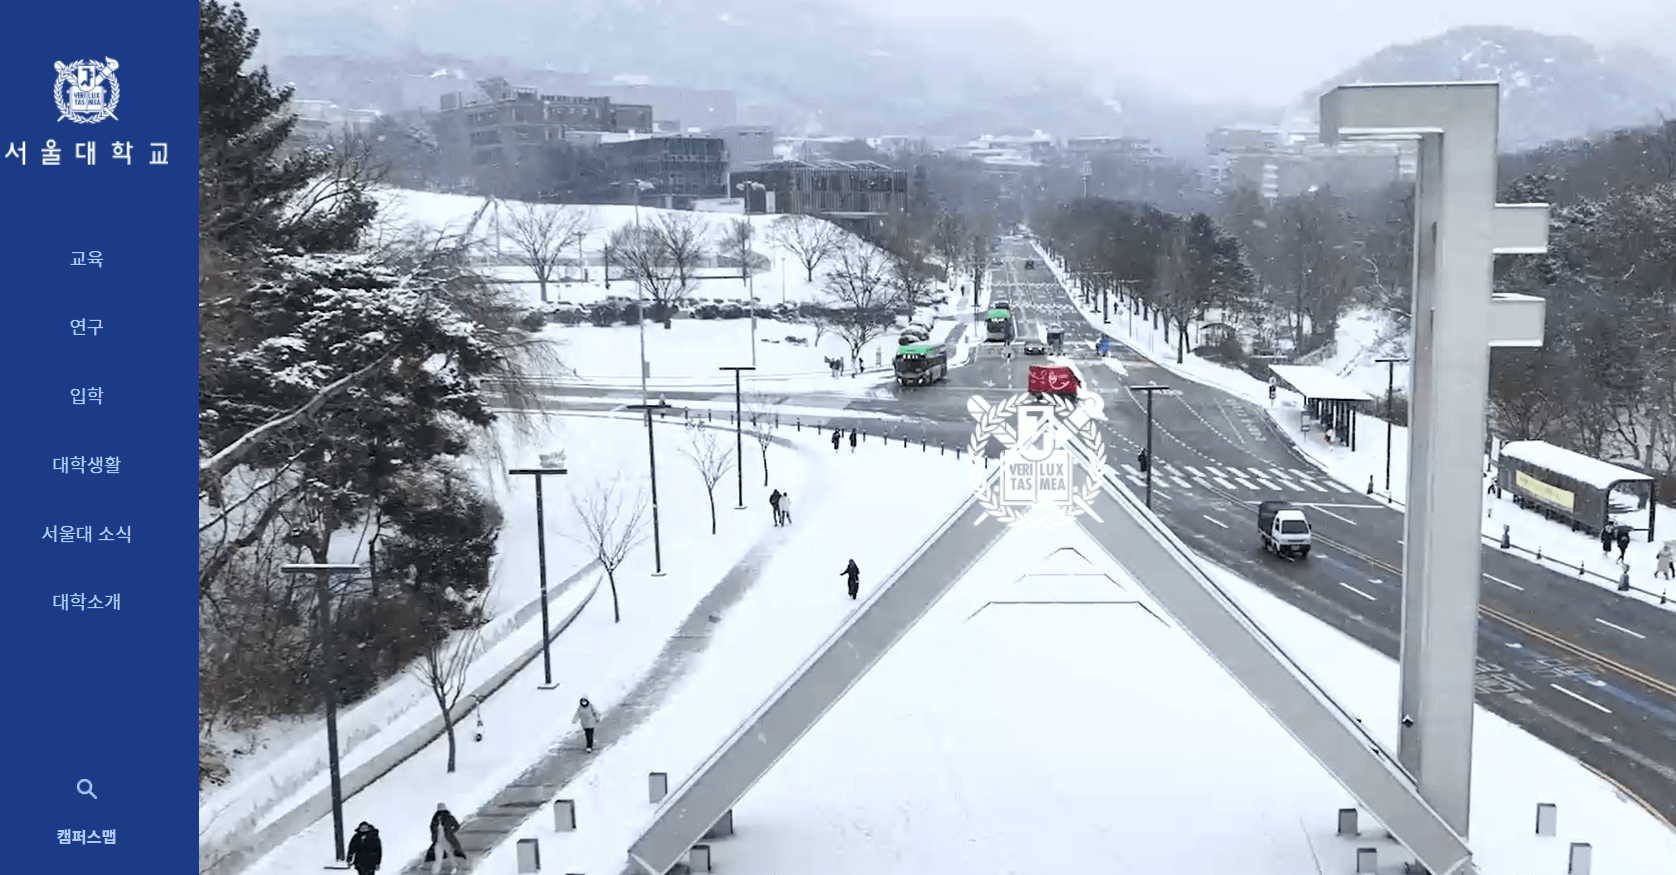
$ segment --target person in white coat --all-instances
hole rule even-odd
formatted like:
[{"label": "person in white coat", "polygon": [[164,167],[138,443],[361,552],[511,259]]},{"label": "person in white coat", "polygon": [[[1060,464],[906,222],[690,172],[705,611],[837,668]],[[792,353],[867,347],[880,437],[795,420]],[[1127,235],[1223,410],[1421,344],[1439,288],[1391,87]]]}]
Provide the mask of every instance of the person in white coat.
[{"label": "person in white coat", "polygon": [[789,492],[782,492],[779,503],[779,509],[782,525],[790,525],[791,518]]},{"label": "person in white coat", "polygon": [[600,719],[598,712],[587,698],[581,698],[579,705],[573,717],[573,723],[581,724],[584,734],[586,751],[592,753],[594,744],[594,735]]}]

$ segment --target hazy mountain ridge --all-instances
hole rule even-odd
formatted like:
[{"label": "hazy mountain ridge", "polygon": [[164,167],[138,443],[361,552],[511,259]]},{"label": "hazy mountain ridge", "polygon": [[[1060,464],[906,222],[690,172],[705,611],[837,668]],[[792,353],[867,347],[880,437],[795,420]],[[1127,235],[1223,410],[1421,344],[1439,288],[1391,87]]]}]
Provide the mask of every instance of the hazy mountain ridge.
[{"label": "hazy mountain ridge", "polygon": [[1415,43],[1392,46],[1381,50],[1303,96],[1292,113],[1314,119],[1319,95],[1340,84],[1439,81],[1499,81],[1502,86],[1501,148],[1512,151],[1609,130],[1655,122],[1661,113],[1676,110],[1676,65],[1649,51],[1628,47],[1603,52],[1581,38],[1499,27],[1464,27]]},{"label": "hazy mountain ridge", "polygon": [[743,121],[772,123],[786,133],[908,133],[962,136],[1047,130],[1057,133],[1148,135],[1177,148],[1202,149],[1203,128],[1196,109],[1140,93],[1124,94],[1119,113],[1083,70],[1068,66],[1046,41],[1001,23],[880,22],[836,0],[730,0],[722,5],[691,0],[577,0],[549,5],[520,0],[381,0],[246,0],[252,23],[263,30],[262,55],[280,81],[296,81],[304,95],[388,110],[401,91],[394,82],[406,74],[428,74],[442,64],[463,69],[468,79],[540,68],[591,73],[600,82],[620,74],[645,76],[655,83],[736,90]]}]

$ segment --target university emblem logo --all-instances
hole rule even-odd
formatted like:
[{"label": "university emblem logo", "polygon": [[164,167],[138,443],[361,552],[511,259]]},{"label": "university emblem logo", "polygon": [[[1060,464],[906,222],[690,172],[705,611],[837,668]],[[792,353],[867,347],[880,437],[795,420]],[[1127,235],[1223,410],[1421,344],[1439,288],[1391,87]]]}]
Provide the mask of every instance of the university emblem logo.
[{"label": "university emblem logo", "polygon": [[[1030,528],[1060,526],[1085,513],[1099,521],[1091,503],[1100,490],[1107,448],[1095,417],[1104,404],[1098,395],[1088,394],[1079,401],[1058,394],[1036,403],[1029,394],[1019,394],[991,405],[978,395],[968,399],[968,411],[978,421],[969,445],[968,470],[979,502],[989,514],[1006,524]],[[1001,443],[1000,476],[991,484],[985,454],[991,440]],[[1087,450],[1088,460],[1080,461],[1067,444],[1072,436]]]},{"label": "university emblem logo", "polygon": [[115,73],[119,65],[116,60],[108,57],[103,61],[81,60],[70,63],[54,62],[58,75],[55,85],[55,101],[60,114],[58,121],[68,120],[84,124],[96,123],[108,118],[116,118],[114,112],[120,96],[120,89]]}]

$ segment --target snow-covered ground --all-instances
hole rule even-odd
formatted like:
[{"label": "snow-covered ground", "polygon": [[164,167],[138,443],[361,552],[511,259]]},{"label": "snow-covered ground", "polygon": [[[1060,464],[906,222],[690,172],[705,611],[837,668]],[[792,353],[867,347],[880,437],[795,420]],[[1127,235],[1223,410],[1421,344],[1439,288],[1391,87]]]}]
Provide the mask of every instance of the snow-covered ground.
[{"label": "snow-covered ground", "polygon": [[[791,872],[817,866],[826,875],[983,871],[1079,871],[1117,867],[1125,871],[1262,875],[1353,871],[1355,847],[1378,846],[1389,874],[1400,852],[1364,814],[1361,839],[1335,837],[1334,811],[1355,804],[1330,776],[1190,640],[1141,606],[1151,601],[1109,562],[1094,568],[1059,547],[1102,556],[1085,534],[1075,529],[1011,533],[745,797],[735,810],[736,837],[710,841],[717,872]],[[811,585],[753,605],[752,624],[719,633],[703,669],[635,738],[602,754],[563,796],[576,800],[579,830],[558,834],[546,815],[531,819],[517,835],[538,838],[557,871],[616,871],[654,808],[644,796],[647,772],[664,771],[677,783],[731,731],[848,605],[816,576]],[[1480,711],[1476,749],[1474,847],[1485,873],[1561,872],[1569,841],[1593,842],[1596,875],[1639,875],[1676,856],[1676,836],[1584,768],[1502,720]],[[1223,584],[1350,710],[1381,731],[1395,726],[1395,664],[1218,568]],[[1530,834],[1537,802],[1558,803],[1560,835],[1538,839]],[[515,848],[509,842],[489,856],[488,872],[513,871]],[[792,566],[830,564],[828,549],[818,558],[787,555]]]},{"label": "snow-covered ground", "polygon": [[[440,739],[346,802],[348,825],[367,819],[381,828],[388,869],[423,851],[425,824],[439,801],[464,818],[575,729],[569,723],[577,695],[588,695],[603,712],[616,705],[641,676],[693,606],[770,528],[756,448],[746,443],[747,511],[735,512],[732,477],[717,488],[721,531],[712,538],[702,489],[694,472],[672,451],[659,477],[666,577],[653,578],[650,544],[639,549],[618,573],[624,620],[613,625],[608,591],[603,588],[552,648],[556,691],[541,691],[541,661],[532,662],[483,705],[486,741],[476,744],[463,726],[457,772],[445,774],[446,741]],[[770,686],[831,630],[848,607],[839,573],[848,557],[880,575],[899,562],[939,521],[914,514],[876,514],[880,494],[909,482],[933,505],[953,505],[969,486],[964,469],[955,459],[872,443],[834,456],[814,431],[785,434],[808,451],[769,450],[773,486],[797,495],[791,540],[762,571],[764,581],[730,612],[711,654],[729,640],[755,655],[757,676]],[[247,871],[255,875],[314,872],[331,853],[331,821],[327,816],[285,842]],[[555,417],[554,443],[580,448],[582,435],[643,449],[639,424],[591,416]],[[507,502],[508,521],[534,515],[533,503]],[[569,502],[551,498],[555,482],[548,482],[549,522]],[[601,760],[641,743],[639,734],[600,754]],[[659,448],[679,446],[680,428],[669,426]],[[768,690],[734,695],[747,711]],[[573,448],[566,462],[580,475],[583,457]],[[512,871],[511,864],[478,864],[475,871]],[[738,715],[723,711],[721,733],[731,729]]]},{"label": "snow-covered ground", "polygon": [[[1298,449],[1342,483],[1365,493],[1371,476],[1377,497],[1385,498],[1386,423],[1370,416],[1357,417],[1356,450],[1327,442],[1319,427],[1302,433],[1302,397],[1282,388],[1272,406],[1268,400],[1266,383],[1250,375],[1188,353],[1178,365],[1174,346],[1165,344],[1161,331],[1154,331],[1143,319],[1114,316],[1110,325],[1101,325],[1099,315],[1088,316],[1090,323],[1125,341],[1171,373],[1239,395],[1261,406]],[[1514,554],[1535,561],[1539,548],[1545,565],[1576,572],[1579,567],[1598,573],[1580,575],[1581,579],[1616,590],[1621,569],[1615,548],[1610,557],[1601,552],[1598,540],[1518,506],[1505,493],[1503,497],[1484,496],[1486,515],[1481,521],[1483,537],[1498,545],[1506,525]],[[1368,351],[1395,351],[1388,323],[1363,310],[1342,326],[1334,355],[1318,363],[1373,395],[1384,392],[1388,378],[1385,366],[1372,362]],[[1660,601],[1676,593],[1676,583],[1653,579],[1656,553],[1662,543],[1676,537],[1676,508],[1662,504],[1655,541],[1648,543],[1645,531],[1637,532],[1626,554],[1633,590],[1625,596],[1676,610],[1676,600]],[[1409,436],[1406,427],[1391,427],[1391,502],[1399,506],[1405,502]],[[1044,254],[1043,258],[1063,281],[1069,281],[1062,269]],[[1396,385],[1401,389],[1407,378],[1403,367],[1396,368]]]},{"label": "snow-covered ground", "polygon": [[[1116,570],[1100,567],[1118,581],[1091,589],[1087,578],[1024,576],[1086,572],[1067,554],[1046,558],[1058,545],[1100,555],[1079,531],[1012,534],[739,805],[739,836],[713,843],[721,871],[792,871],[817,858],[829,875],[1007,867],[1019,871],[1123,861],[1143,871],[1278,873],[1349,870],[1353,844],[1331,836],[1335,809],[1352,804],[1340,788],[1184,637],[1132,605],[983,606],[1000,601],[1148,600]],[[545,869],[616,872],[651,811],[644,794],[646,773],[663,770],[679,783],[848,612],[839,570],[855,557],[866,586],[894,570],[970,489],[963,466],[949,459],[870,444],[832,456],[813,433],[802,436],[806,462],[783,450],[773,458],[774,482],[803,497],[786,540],[760,572],[762,581],[731,610],[692,669],[653,716],[597,754],[561,794],[576,801],[580,830],[559,835],[541,808],[514,835],[542,840]],[[651,579],[644,549],[623,571],[624,621],[612,625],[608,599],[596,598],[553,648],[558,691],[539,691],[540,665],[533,662],[484,705],[485,742],[462,737],[459,771],[445,775],[441,740],[347,801],[346,821],[378,824],[391,868],[422,852],[424,823],[439,801],[464,817],[568,734],[575,695],[588,695],[607,709],[621,698],[693,603],[765,529],[767,515],[754,488],[749,512],[722,511],[723,533],[665,531],[668,578]],[[1563,865],[1566,841],[1594,842],[1596,875],[1654,871],[1657,859],[1676,859],[1676,837],[1575,763],[1491,715],[1480,714],[1473,843],[1487,872],[1543,871]],[[1223,584],[1348,707],[1377,729],[1393,721],[1394,664],[1249,586],[1228,578]],[[248,870],[255,875],[315,872],[331,854],[329,816],[294,836]],[[1535,802],[1559,803],[1561,833],[1555,840],[1527,836]],[[582,432],[638,426],[590,417],[563,417],[564,445],[577,449]],[[471,866],[478,872],[515,872],[514,843],[508,841]],[[1397,852],[1366,824],[1359,845],[1377,844],[1388,861]],[[678,490],[665,485],[666,526],[680,526],[668,505]],[[895,501],[913,483],[913,512]],[[508,525],[525,513],[517,502],[508,504]],[[678,466],[660,484],[679,482]]]},{"label": "snow-covered ground", "polygon": [[[712,390],[732,396],[733,374],[718,369],[724,366],[754,366],[758,369],[745,375],[746,388],[781,395],[809,393],[863,395],[892,379],[892,363],[898,343],[898,332],[891,332],[863,346],[861,357],[865,372],[835,378],[825,364],[825,358],[849,358],[849,347],[839,338],[827,333],[817,345],[812,327],[763,319],[756,322],[757,355],[751,355],[752,320],[675,320],[670,331],[649,322],[645,335],[650,390]],[[575,372],[559,379],[562,383],[639,391],[640,328],[631,326],[549,325],[541,335],[559,343],[561,360]],[[937,319],[932,325],[932,343],[945,339],[959,323],[952,319]]]},{"label": "snow-covered ground", "polygon": [[[713,320],[677,318],[670,329],[648,323],[646,341],[651,389],[732,388],[731,376],[716,370],[720,365],[757,365],[756,380],[772,382],[774,391],[858,393],[878,384],[888,374],[898,335],[893,331],[865,346],[860,356],[866,372],[857,379],[832,380],[823,359],[849,357],[848,345],[831,333],[816,341],[812,327],[758,319],[756,326],[756,354],[753,360],[751,319]],[[700,221],[705,229],[711,256],[734,221],[746,217],[757,231],[752,249],[771,262],[747,283],[738,278],[737,268],[703,267],[699,286],[687,299],[743,302],[753,295],[766,305],[822,301],[823,273],[832,259],[817,265],[812,279],[795,254],[772,241],[769,230],[779,216],[681,212]],[[549,325],[544,334],[565,344],[564,363],[576,372],[563,378],[585,384],[639,388],[640,370],[638,326]],[[578,265],[563,266],[560,281],[549,283],[548,299],[587,305],[613,295],[635,295],[633,284],[615,280],[605,287],[601,247],[613,229],[635,223],[636,211],[632,205],[555,206],[551,209],[586,210],[592,230],[582,244]],[[378,194],[381,222],[392,228],[419,227],[461,233],[484,203],[483,198],[384,188]],[[511,221],[491,206],[473,229],[473,237],[483,242],[485,250],[515,262],[516,250],[504,233],[497,235],[497,224]],[[541,305],[541,292],[529,268],[510,263],[493,271],[533,308]],[[947,303],[918,316],[935,316],[932,341],[941,340],[952,330],[957,309]],[[643,223],[666,211],[643,206],[638,212]],[[940,284],[933,296],[948,293]],[[807,345],[789,342],[793,336]]]},{"label": "snow-covered ground", "polygon": [[[623,570],[625,626],[661,643],[668,617],[647,615],[640,604],[648,601],[680,618],[683,607],[670,594],[688,590],[707,591],[715,575],[738,559],[765,526],[758,514],[742,518],[723,511],[721,533],[711,538],[707,504],[700,480],[678,451],[684,437],[678,424],[661,426],[665,466],[660,474],[660,516],[670,576],[659,581],[656,598],[645,590],[645,567],[651,564],[651,544],[643,545]],[[573,416],[551,417],[546,430],[528,442],[503,427],[493,434],[510,466],[534,461],[536,454],[563,446],[571,474],[545,480],[548,580],[552,587],[592,562],[588,550],[571,538],[581,535],[571,500],[586,495],[599,482],[621,471],[631,491],[647,482],[644,428],[639,422]],[[231,758],[228,784],[204,794],[200,809],[200,845],[215,846],[224,836],[246,834],[289,812],[326,786],[324,722],[314,718],[285,721],[269,736],[258,735],[255,755]],[[494,562],[488,608],[492,620],[483,632],[483,652],[474,662],[467,683],[471,690],[540,642],[538,612],[517,620],[518,609],[539,601],[534,485],[527,477],[508,478],[503,471],[484,469],[480,479],[506,513]],[[389,679],[376,693],[339,713],[341,768],[346,775],[439,715],[429,689],[421,680],[405,673]],[[781,488],[810,479],[805,463],[791,451],[775,446],[769,449],[770,471]],[[589,618],[610,617],[609,590],[559,639],[567,647],[588,636]],[[554,619],[569,616],[592,589],[591,577],[550,603]],[[745,473],[760,483],[761,459],[755,441],[746,445]],[[490,712],[499,706],[491,697]]]}]

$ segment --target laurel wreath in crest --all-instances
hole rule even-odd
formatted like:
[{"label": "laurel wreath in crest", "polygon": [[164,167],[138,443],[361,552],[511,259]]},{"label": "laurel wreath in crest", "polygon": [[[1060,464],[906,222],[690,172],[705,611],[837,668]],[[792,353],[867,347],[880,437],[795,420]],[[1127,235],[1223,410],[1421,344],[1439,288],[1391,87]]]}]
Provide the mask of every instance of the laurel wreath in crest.
[{"label": "laurel wreath in crest", "polygon": [[[1014,395],[992,406],[976,395],[968,400],[968,410],[978,422],[968,445],[968,473],[978,502],[988,513],[1007,525],[1017,525],[1023,528],[1042,528],[1063,525],[1084,512],[1098,520],[1091,503],[1101,490],[1101,478],[1085,466],[1083,483],[1075,493],[1070,506],[1052,503],[1052,513],[1034,513],[1032,508],[1003,503],[998,497],[999,481],[991,481],[983,455],[989,438],[997,438],[1007,447],[1016,446],[1019,439],[1011,424],[1019,407],[1029,400],[1029,395]],[[1097,422],[1091,418],[1079,427],[1066,420],[1065,416],[1076,409],[1078,402],[1053,394],[1050,399],[1061,426],[1068,429],[1087,445],[1094,460],[1105,460],[1106,447]]]},{"label": "laurel wreath in crest", "polygon": [[[107,117],[114,117],[112,113],[120,98],[120,87],[112,68],[105,65],[97,64],[90,60],[79,60],[65,66],[59,73],[54,89],[55,102],[61,116],[81,124],[89,124],[101,121]],[[97,118],[84,118],[85,111],[72,111],[67,105],[64,99],[65,83],[72,81],[71,71],[80,66],[91,64],[105,71],[105,80],[110,88],[109,98],[103,110]]]}]

